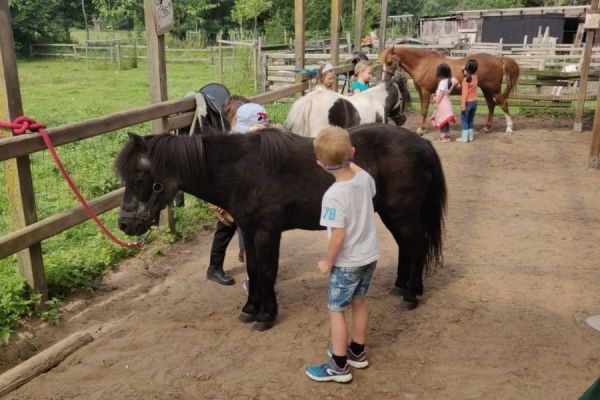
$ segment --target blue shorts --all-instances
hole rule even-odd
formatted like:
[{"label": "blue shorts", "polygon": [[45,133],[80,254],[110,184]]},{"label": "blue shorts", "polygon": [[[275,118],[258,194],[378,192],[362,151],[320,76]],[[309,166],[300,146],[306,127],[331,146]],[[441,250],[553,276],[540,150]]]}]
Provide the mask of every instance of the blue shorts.
[{"label": "blue shorts", "polygon": [[367,293],[377,261],[375,261],[367,265],[360,267],[340,267],[334,266],[331,271],[328,292],[328,310],[337,312],[344,311],[350,304],[353,298],[364,297]]}]

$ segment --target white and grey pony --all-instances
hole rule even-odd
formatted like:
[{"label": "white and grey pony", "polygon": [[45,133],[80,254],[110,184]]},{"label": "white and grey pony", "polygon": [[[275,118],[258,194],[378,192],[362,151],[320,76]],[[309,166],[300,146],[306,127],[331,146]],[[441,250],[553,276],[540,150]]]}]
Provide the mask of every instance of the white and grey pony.
[{"label": "white and grey pony", "polygon": [[314,90],[296,101],[291,108],[284,124],[285,129],[302,136],[315,137],[323,129],[329,126],[338,126],[345,128],[373,122],[393,123],[399,126],[403,125],[406,119],[405,110],[410,98],[409,93],[403,81],[390,81],[381,83],[365,91],[348,97],[327,89],[319,84]]}]

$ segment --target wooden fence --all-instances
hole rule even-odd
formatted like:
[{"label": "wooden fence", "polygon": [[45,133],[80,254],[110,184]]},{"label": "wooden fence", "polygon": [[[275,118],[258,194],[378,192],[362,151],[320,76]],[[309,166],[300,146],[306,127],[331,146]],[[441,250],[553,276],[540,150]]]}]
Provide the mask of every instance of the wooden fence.
[{"label": "wooden fence", "polygon": [[[127,111],[119,112],[87,120],[48,129],[49,135],[55,147],[105,134],[145,122],[166,118],[166,130],[170,131],[190,126],[196,107],[194,97],[192,96],[158,103]],[[14,231],[0,238],[0,258],[4,258],[31,246],[38,246],[40,242],[89,219],[83,207],[77,206],[66,211],[36,222]],[[45,151],[46,147],[39,133],[23,135],[0,139],[0,161],[10,160],[40,151]],[[253,101],[262,104],[272,102],[302,92],[308,88],[308,82],[301,79],[299,83],[287,86],[279,90],[251,97]],[[101,214],[117,207],[121,203],[123,188],[90,200],[90,204],[97,214]],[[31,276],[35,275],[44,274],[43,266],[38,266],[42,270],[30,271]]]}]

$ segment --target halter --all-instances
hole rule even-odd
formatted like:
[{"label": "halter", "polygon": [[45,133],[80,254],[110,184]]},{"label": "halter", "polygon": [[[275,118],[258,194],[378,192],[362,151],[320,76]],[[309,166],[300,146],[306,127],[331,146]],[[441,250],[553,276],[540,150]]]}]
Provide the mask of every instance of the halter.
[{"label": "halter", "polygon": [[150,213],[154,206],[160,193],[164,192],[164,184],[155,182],[152,187],[153,192],[147,202],[147,206],[140,202],[136,211],[126,211],[122,209],[120,211],[120,217],[123,218],[144,220],[145,221],[150,218]]},{"label": "halter", "polygon": [[393,86],[395,86],[398,92],[398,99],[393,108],[392,109],[394,110],[398,108],[401,104],[403,100],[403,97],[398,84],[397,84]]}]

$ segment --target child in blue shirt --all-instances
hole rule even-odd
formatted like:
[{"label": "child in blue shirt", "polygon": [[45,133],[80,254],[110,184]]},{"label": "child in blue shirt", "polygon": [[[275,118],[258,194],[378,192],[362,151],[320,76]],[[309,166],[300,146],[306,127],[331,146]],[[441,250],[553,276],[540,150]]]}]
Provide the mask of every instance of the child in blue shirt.
[{"label": "child in blue shirt", "polygon": [[373,71],[373,67],[370,61],[363,60],[357,63],[355,67],[355,72],[356,80],[353,81],[350,87],[350,93],[353,94],[359,93],[365,91],[369,88],[368,83],[371,77]]}]

